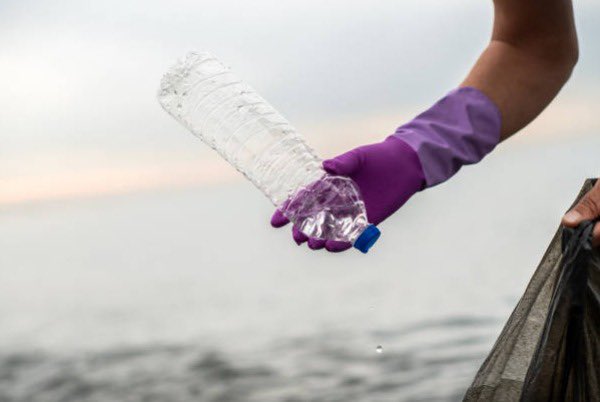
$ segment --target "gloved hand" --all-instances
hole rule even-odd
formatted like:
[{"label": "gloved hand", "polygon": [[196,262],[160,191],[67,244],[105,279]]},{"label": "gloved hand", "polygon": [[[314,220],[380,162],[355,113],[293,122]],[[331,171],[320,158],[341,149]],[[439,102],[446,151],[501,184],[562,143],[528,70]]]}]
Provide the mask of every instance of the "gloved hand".
[{"label": "gloved hand", "polygon": [[[426,111],[407,124],[397,129],[395,133],[382,142],[357,148],[332,159],[322,162],[327,173],[351,177],[360,189],[365,205],[369,222],[377,225],[396,211],[413,195],[420,190],[437,185],[452,176],[464,165],[477,163],[496,146],[500,139],[501,116],[498,109],[487,96],[475,88],[463,87],[451,92]],[[307,242],[311,250],[324,248],[333,252],[343,251],[353,246],[349,243],[327,240],[309,239],[294,226],[292,230],[294,239],[298,245]],[[280,211],[276,211],[271,220],[272,226],[280,228],[290,222]]]},{"label": "gloved hand", "polygon": [[[397,138],[391,136],[382,142],[357,148],[332,159],[323,161],[323,168],[330,174],[350,177],[357,185],[364,200],[369,222],[377,225],[397,210],[415,193],[423,188],[425,180],[417,155],[406,143]],[[325,247],[328,251],[339,252],[350,248],[352,244],[344,242],[309,238],[296,227],[292,227],[293,237],[298,245],[308,241],[308,247],[315,250]],[[277,209],[271,220],[272,227],[280,227],[286,225],[290,221]]]}]

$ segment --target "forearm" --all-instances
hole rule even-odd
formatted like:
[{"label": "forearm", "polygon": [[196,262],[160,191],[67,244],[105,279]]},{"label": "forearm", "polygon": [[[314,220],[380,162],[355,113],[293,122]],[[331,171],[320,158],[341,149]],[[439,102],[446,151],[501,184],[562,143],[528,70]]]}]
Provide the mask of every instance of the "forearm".
[{"label": "forearm", "polygon": [[[567,80],[577,59],[577,45],[570,0],[496,0],[494,30],[490,44],[480,57],[460,88],[454,89],[428,109],[400,127],[384,141],[359,147],[323,162],[324,169],[330,174],[350,177],[358,187],[366,208],[369,223],[378,224],[395,212],[416,193],[444,182],[457,173],[462,166],[477,163],[493,150],[497,144],[528,124],[549,104]],[[307,240],[311,249],[325,248],[330,251],[344,251],[352,244],[322,239],[308,239],[296,226],[293,230],[295,241],[299,244]],[[277,212],[271,220],[272,226],[279,227],[289,222],[281,212]],[[600,238],[600,224],[597,228]]]},{"label": "forearm", "polygon": [[497,105],[502,117],[501,140],[504,140],[528,124],[549,104],[569,78],[578,56],[577,39],[570,0],[496,0],[495,5],[495,16],[492,40],[461,85],[475,88],[483,92]]}]

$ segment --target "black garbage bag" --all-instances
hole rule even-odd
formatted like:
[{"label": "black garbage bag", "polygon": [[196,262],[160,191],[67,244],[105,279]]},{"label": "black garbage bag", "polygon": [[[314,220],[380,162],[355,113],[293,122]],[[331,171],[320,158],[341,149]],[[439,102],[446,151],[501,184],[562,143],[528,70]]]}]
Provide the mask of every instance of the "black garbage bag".
[{"label": "black garbage bag", "polygon": [[525,379],[521,397],[522,402],[537,401],[600,401],[600,260],[597,252],[591,248],[591,235],[595,222],[585,222],[577,230],[565,229],[562,236],[563,254],[561,268],[542,334]]},{"label": "black garbage bag", "polygon": [[[585,222],[576,229],[559,229],[532,278],[524,294],[511,315],[503,330],[464,397],[465,402],[485,401],[492,402],[600,401],[600,250],[592,248],[591,237],[594,222]],[[594,180],[587,180],[576,202],[593,186]]]}]

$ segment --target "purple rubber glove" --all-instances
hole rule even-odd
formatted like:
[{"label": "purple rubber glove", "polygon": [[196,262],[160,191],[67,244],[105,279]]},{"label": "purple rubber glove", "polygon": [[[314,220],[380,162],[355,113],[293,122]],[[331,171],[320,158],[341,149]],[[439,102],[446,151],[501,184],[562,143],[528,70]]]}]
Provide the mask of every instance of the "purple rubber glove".
[{"label": "purple rubber glove", "polygon": [[[327,173],[351,177],[360,189],[365,205],[369,222],[377,225],[391,215],[418,191],[439,184],[452,176],[464,165],[477,163],[497,145],[500,135],[500,114],[496,106],[480,91],[468,87],[454,90],[429,109],[396,131],[383,142],[359,147],[322,163]],[[298,245],[307,242],[310,249],[325,248],[329,251],[338,252],[351,248],[351,243],[308,238],[295,227],[292,230],[294,239]],[[272,226],[280,228],[290,221],[277,209],[271,220]]]},{"label": "purple rubber glove", "polygon": [[[324,169],[331,174],[345,176],[352,178],[359,188],[365,204],[369,222],[377,225],[403,205],[413,194],[423,188],[425,180],[417,155],[406,143],[392,136],[380,143],[360,147],[334,158],[323,162]],[[307,241],[310,249],[320,249],[325,247],[328,251],[337,252],[350,248],[352,244],[344,242],[308,238],[294,226],[293,231],[293,238],[299,245]],[[278,209],[271,219],[271,224],[275,227],[280,227],[290,222]]]}]

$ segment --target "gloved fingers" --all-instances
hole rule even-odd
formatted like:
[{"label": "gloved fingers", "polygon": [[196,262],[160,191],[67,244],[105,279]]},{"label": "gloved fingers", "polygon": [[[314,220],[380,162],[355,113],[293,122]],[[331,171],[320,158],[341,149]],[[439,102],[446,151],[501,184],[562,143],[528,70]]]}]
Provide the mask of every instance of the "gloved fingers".
[{"label": "gloved fingers", "polygon": [[326,244],[326,241],[322,239],[310,238],[309,237],[307,244],[310,249],[314,250],[318,250],[324,248]]},{"label": "gloved fingers", "polygon": [[352,244],[348,242],[337,241],[331,240],[329,240],[325,242],[325,248],[330,252],[341,252],[350,249],[352,246]]},{"label": "gloved fingers", "polygon": [[328,173],[336,175],[350,176],[353,173],[359,168],[360,164],[360,155],[358,151],[352,150],[334,158],[323,161],[323,167]]},{"label": "gloved fingers", "polygon": [[288,218],[283,215],[283,214],[280,210],[276,210],[274,214],[273,214],[271,218],[271,222],[270,222],[273,227],[278,228],[282,227],[286,225],[290,222]]},{"label": "gloved fingers", "polygon": [[299,245],[300,245],[308,240],[308,237],[304,234],[296,227],[294,226],[292,230],[292,233],[294,241]]}]

